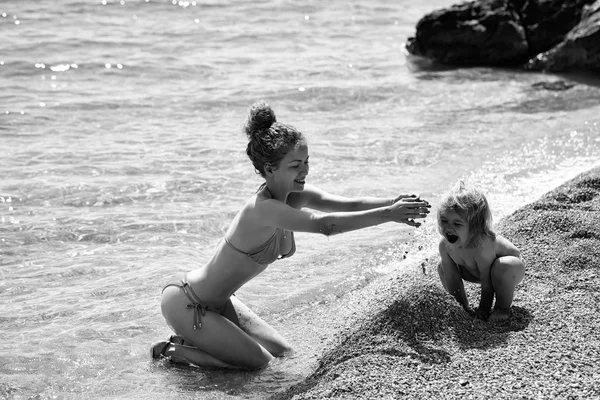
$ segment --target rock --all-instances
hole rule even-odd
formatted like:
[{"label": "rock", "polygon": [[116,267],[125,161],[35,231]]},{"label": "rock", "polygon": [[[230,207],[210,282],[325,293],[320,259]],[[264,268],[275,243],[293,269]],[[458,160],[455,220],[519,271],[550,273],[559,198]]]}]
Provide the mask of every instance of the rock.
[{"label": "rock", "polygon": [[525,25],[531,57],[548,50],[562,41],[567,33],[579,23],[585,6],[594,2],[596,0],[534,0],[530,6],[523,10],[523,20]]},{"label": "rock", "polygon": [[484,64],[499,65],[525,62],[528,58],[528,45],[525,32],[521,23],[519,13],[510,1],[482,0],[455,5],[449,8],[432,12],[421,19],[417,25],[416,36],[408,39],[406,49],[411,54],[425,57],[446,64],[463,65]]},{"label": "rock", "polygon": [[550,91],[564,91],[572,88],[576,84],[568,83],[562,80],[557,80],[559,81],[549,82],[545,81],[537,82],[531,85],[536,89],[542,89]]},{"label": "rock", "polygon": [[423,57],[443,64],[456,65],[524,66],[530,70],[541,70],[562,71],[572,68],[577,68],[594,70],[600,68],[599,12],[600,0],[476,0],[435,11],[423,17],[417,24],[415,36],[408,39],[406,49],[409,54]]},{"label": "rock", "polygon": [[560,72],[574,69],[585,70],[600,70],[600,0],[598,0],[590,6],[585,7],[581,20],[566,36],[564,40],[550,50],[539,54],[528,62],[525,67],[529,70],[542,70],[554,72]]}]

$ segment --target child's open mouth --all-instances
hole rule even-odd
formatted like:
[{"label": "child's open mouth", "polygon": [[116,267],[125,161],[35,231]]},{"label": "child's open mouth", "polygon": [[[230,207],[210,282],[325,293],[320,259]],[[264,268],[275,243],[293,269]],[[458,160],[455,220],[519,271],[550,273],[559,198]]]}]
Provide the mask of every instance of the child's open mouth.
[{"label": "child's open mouth", "polygon": [[455,243],[459,238],[458,236],[450,233],[446,233],[446,237],[449,242],[451,243]]}]

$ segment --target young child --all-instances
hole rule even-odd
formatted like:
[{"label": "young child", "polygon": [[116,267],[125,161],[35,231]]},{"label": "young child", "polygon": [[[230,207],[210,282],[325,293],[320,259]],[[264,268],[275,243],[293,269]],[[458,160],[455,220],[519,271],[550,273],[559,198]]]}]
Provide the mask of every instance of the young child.
[{"label": "young child", "polygon": [[[479,190],[466,186],[462,181],[443,197],[438,209],[438,228],[442,238],[439,244],[439,251],[441,258],[438,271],[443,286],[462,306],[470,314],[482,320],[499,321],[508,319],[511,315],[511,308],[515,287],[523,279],[525,268],[518,249],[507,239],[495,233],[492,229],[492,214],[485,196]],[[475,312],[471,311],[464,288],[463,280],[481,284],[481,297],[479,305]],[[496,298],[494,310],[490,315],[494,294]]]}]

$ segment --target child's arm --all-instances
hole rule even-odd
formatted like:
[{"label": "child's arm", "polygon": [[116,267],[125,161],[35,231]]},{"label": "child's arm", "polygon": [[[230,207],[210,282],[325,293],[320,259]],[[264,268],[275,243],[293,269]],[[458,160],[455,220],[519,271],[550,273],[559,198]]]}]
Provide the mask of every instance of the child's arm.
[{"label": "child's arm", "polygon": [[458,301],[467,312],[471,313],[462,278],[458,267],[448,253],[442,239],[439,244],[439,251],[441,259],[442,272],[446,290]]}]

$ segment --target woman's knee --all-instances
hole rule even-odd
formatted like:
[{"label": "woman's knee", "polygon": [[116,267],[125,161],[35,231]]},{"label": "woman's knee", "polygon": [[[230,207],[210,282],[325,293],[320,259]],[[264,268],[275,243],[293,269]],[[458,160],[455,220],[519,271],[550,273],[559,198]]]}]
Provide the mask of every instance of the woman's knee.
[{"label": "woman's knee", "polygon": [[275,357],[268,352],[264,348],[257,352],[252,352],[242,359],[238,361],[239,365],[244,368],[250,370],[256,370],[266,368],[271,361]]},{"label": "woman's knee", "polygon": [[289,344],[285,343],[273,343],[269,349],[270,354],[275,357],[282,357],[290,354],[293,353],[293,349]]}]

